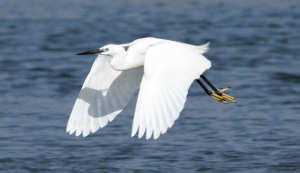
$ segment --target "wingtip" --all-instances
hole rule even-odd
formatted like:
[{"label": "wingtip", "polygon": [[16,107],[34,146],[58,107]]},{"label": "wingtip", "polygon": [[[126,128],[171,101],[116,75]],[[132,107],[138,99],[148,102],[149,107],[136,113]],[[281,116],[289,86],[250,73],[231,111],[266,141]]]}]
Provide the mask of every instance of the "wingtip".
[{"label": "wingtip", "polygon": [[[162,134],[147,136],[148,135],[145,136],[144,134],[142,135],[138,135],[137,137],[138,139],[142,139],[144,137],[144,135],[146,140],[152,140],[150,139],[157,140],[160,136]],[[132,138],[136,136],[136,133],[132,133],[130,137]]]},{"label": "wingtip", "polygon": [[136,134],[137,133],[132,133],[131,136],[132,139]]},{"label": "wingtip", "polygon": [[76,137],[77,135],[77,137],[81,135],[82,131],[78,130],[76,130],[75,135]]},{"label": "wingtip", "polygon": [[68,127],[66,129],[66,133],[70,135],[73,135],[75,131],[75,129],[72,129]]},{"label": "wingtip", "polygon": [[160,135],[156,136],[153,136],[153,139],[156,140],[158,139]]},{"label": "wingtip", "polygon": [[151,130],[147,130],[146,133],[146,140],[147,140],[151,139],[152,135],[153,132]]},{"label": "wingtip", "polygon": [[141,139],[144,135],[145,134],[140,135],[139,133],[138,138]]},{"label": "wingtip", "polygon": [[147,135],[145,139],[147,140],[151,139],[151,135],[150,137],[148,136]]},{"label": "wingtip", "polygon": [[88,136],[90,134],[88,133],[82,133],[82,137],[84,138]]}]

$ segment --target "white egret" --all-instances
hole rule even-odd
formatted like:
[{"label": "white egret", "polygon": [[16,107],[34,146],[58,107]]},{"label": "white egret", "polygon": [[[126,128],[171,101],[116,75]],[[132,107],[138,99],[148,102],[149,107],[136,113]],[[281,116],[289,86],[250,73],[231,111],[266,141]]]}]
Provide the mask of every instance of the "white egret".
[{"label": "white egret", "polygon": [[[202,55],[208,50],[209,44],[199,45],[194,45],[162,39],[148,37],[144,38],[138,39],[130,43],[117,45],[111,44],[104,46],[99,49],[86,51],[77,55],[94,54],[98,54],[76,100],[68,122],[66,131],[70,134],[86,136],[105,126],[117,116],[125,107],[134,93],[139,87],[139,92],[133,120],[132,131],[131,136],[138,134],[139,139],[145,135],[147,140],[152,137],[156,139],[162,134],[166,133],[167,129],[172,127],[175,121],[178,117],[184,106],[190,85],[195,79],[211,97],[226,104],[226,99],[234,102],[235,98],[223,93],[229,89],[217,89],[201,74],[211,67],[211,62]],[[214,91],[209,91],[202,82],[197,78],[201,77]]]}]

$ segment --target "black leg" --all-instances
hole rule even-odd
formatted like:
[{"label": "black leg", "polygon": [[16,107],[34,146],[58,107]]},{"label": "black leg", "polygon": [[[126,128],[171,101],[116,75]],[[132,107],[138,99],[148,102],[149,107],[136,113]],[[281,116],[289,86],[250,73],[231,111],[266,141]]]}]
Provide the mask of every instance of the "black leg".
[{"label": "black leg", "polygon": [[204,90],[208,95],[211,95],[211,91],[209,91],[203,83],[198,79],[196,80],[198,83]]},{"label": "black leg", "polygon": [[201,82],[200,79],[196,79],[197,83],[203,88],[207,95],[211,96],[213,98],[218,101],[219,101],[223,103],[227,103],[225,99],[221,96],[217,94],[216,93],[209,90],[208,90],[204,84],[204,83]]},{"label": "black leg", "polygon": [[201,75],[201,78],[212,88],[214,92],[220,96],[222,96],[222,92],[221,94],[216,87],[211,83],[209,81],[204,75]]},{"label": "black leg", "polygon": [[236,99],[233,97],[224,93],[224,92],[229,90],[230,89],[226,88],[219,90],[211,83],[208,80],[204,75],[201,75],[201,78],[211,87],[213,91],[210,91],[210,90],[206,88],[205,84],[200,81],[200,79],[196,79],[198,84],[202,87],[207,94],[216,100],[221,102],[225,104],[228,102],[224,99],[226,99],[232,102],[236,102]]}]

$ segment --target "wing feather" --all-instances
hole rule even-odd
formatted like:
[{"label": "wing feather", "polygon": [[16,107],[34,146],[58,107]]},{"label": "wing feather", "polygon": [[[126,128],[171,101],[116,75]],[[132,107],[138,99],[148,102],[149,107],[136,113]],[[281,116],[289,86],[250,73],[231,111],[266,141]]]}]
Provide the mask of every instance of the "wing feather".
[{"label": "wing feather", "polygon": [[109,63],[109,59],[104,56],[98,56],[95,61],[84,83],[77,99],[76,100],[68,122],[66,130],[69,134],[73,134],[74,132],[76,136],[81,135],[85,137],[91,133],[95,133],[98,129],[104,127],[111,121],[122,111],[129,101],[131,97],[137,89],[140,83],[142,76],[143,72],[143,68],[132,69],[127,71],[117,71],[113,69]]},{"label": "wing feather", "polygon": [[[141,84],[134,117],[132,129],[132,137],[138,132],[138,136],[139,138],[143,137],[146,131],[146,140],[152,137],[156,139],[167,131],[167,129],[172,127],[174,123],[178,118],[184,106],[188,92],[188,90],[193,81],[201,75],[206,70],[210,68],[211,64],[199,51],[189,46],[171,42],[166,43],[168,44],[158,44],[148,49],[146,54],[144,66],[144,75]],[[206,45],[202,47],[208,47]]]}]

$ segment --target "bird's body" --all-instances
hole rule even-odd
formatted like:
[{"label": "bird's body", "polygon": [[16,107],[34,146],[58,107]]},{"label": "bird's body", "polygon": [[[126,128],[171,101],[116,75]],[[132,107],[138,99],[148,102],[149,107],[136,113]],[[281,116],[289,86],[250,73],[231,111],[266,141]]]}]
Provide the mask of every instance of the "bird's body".
[{"label": "bird's body", "polygon": [[[67,127],[67,132],[71,134],[87,136],[88,134],[96,132],[100,128],[104,127],[108,122],[113,120],[125,107],[136,90],[140,87],[132,128],[132,136],[136,135],[140,138],[146,134],[146,140],[152,137],[156,139],[174,124],[184,106],[189,88],[193,81],[198,78],[203,72],[211,67],[211,62],[202,55],[208,50],[208,44],[198,46],[179,42],[155,38],[142,38],[126,44],[104,46],[98,50],[99,55],[96,59],[83,85],[70,116]],[[89,51],[80,54],[86,54],[95,53],[94,51]]]},{"label": "bird's body", "polygon": [[169,54],[176,51],[178,53],[195,53],[199,55],[204,53],[202,48],[207,48],[208,45],[206,45],[196,46],[184,43],[174,41],[155,38],[141,38],[143,39],[138,39],[130,43],[121,45],[122,46],[128,46],[127,52],[125,49],[119,51],[117,55],[112,59],[111,64],[111,65],[114,69],[123,71],[126,70],[130,69],[144,66],[144,62],[146,57],[146,53],[151,49],[155,49],[160,52],[161,56],[165,56],[165,58],[159,60],[162,61],[167,61],[168,59],[168,54]]}]

